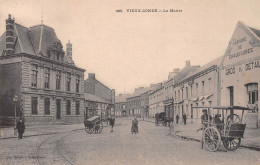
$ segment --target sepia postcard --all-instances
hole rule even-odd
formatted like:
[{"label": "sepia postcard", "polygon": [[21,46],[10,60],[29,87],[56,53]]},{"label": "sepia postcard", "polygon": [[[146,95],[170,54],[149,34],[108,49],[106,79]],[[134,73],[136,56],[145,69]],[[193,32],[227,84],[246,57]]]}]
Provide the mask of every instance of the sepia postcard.
[{"label": "sepia postcard", "polygon": [[113,0],[0,0],[0,165],[66,165],[182,165],[260,165],[260,117],[259,109],[260,67],[260,0],[230,0]]}]

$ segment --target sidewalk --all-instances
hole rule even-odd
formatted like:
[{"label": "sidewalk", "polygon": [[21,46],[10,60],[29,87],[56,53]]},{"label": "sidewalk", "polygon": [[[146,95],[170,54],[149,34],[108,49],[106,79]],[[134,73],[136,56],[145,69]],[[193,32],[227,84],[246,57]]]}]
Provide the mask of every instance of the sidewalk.
[{"label": "sidewalk", "polygon": [[[84,129],[84,124],[82,123],[76,123],[78,124],[64,125],[59,125],[61,124],[53,125],[44,125],[30,126],[26,126],[25,132],[24,135],[23,133],[24,137],[37,136],[44,135],[55,134],[63,132],[71,131],[75,130]],[[8,127],[4,128],[0,128],[0,140],[12,138],[16,138],[18,137],[14,135],[14,127]]]},{"label": "sidewalk", "polygon": [[[198,129],[201,128],[200,119],[194,119],[192,124],[188,119],[187,124],[188,125],[184,125],[183,123],[178,124],[177,126],[176,122],[174,125],[174,129],[175,135],[182,138],[187,139],[198,141],[201,141],[202,135],[202,130],[201,130],[197,132]],[[246,128],[244,135],[244,138],[241,139],[241,145],[242,147],[251,148],[260,151],[260,128],[256,129],[254,129]]]}]

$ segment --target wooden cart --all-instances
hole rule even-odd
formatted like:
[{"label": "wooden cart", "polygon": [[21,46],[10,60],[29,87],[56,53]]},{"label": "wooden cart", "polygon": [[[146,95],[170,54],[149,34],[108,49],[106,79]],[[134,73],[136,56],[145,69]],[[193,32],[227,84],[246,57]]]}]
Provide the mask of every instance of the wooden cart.
[{"label": "wooden cart", "polygon": [[[201,108],[199,109],[207,110],[208,117],[208,121],[202,123],[203,127],[202,142],[202,149],[204,145],[208,151],[217,151],[221,144],[222,143],[225,148],[229,150],[235,150],[240,146],[241,142],[241,138],[243,138],[244,133],[246,125],[246,124],[242,123],[244,112],[246,110],[253,111],[250,109],[245,107],[237,106],[231,106],[223,107],[225,106],[221,106],[217,107],[192,107],[192,109]],[[222,120],[215,118],[211,118],[211,113],[212,115],[214,110],[217,110],[216,116],[219,117],[222,115]],[[237,110],[243,111],[239,114],[234,114],[234,111],[239,111]],[[220,122],[216,122],[217,119]],[[224,117],[227,116],[226,118]]]},{"label": "wooden cart", "polygon": [[103,125],[101,121],[99,116],[94,116],[90,118],[85,120],[84,123],[85,127],[85,131],[90,134],[94,133],[98,133],[98,134],[102,132],[103,128]]}]

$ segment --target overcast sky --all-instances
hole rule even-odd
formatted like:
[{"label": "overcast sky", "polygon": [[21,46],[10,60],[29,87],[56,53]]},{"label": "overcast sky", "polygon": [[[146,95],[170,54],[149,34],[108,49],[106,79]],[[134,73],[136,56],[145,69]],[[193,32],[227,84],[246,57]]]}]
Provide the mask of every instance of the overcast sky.
[{"label": "overcast sky", "polygon": [[[116,93],[129,93],[133,92],[134,88],[141,86],[149,86],[150,83],[158,83],[167,79],[169,73],[176,67],[183,68],[186,60],[190,60],[192,65],[203,65],[220,56],[224,53],[235,27],[239,20],[249,26],[260,29],[260,1],[254,0],[193,0],[191,1],[185,0],[95,0],[0,0],[0,33],[2,34],[5,30],[5,20],[8,14],[12,14],[15,18],[16,22],[27,27],[33,26],[41,23],[41,14],[43,9],[43,18],[44,24],[55,29],[56,34],[64,46],[69,39],[73,45],[73,59],[77,66],[86,69],[85,76],[86,80],[89,73],[95,73],[98,80],[105,84],[110,88],[116,89]],[[182,9],[181,13],[162,12],[152,13],[131,13],[126,11],[126,9]],[[124,11],[117,14],[116,9],[121,9]]]}]

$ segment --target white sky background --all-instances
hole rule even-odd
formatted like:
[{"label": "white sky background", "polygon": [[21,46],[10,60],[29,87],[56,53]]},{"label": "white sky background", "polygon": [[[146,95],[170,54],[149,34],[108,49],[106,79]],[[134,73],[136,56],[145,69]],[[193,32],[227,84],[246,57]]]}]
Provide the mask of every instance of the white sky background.
[{"label": "white sky background", "polygon": [[[236,25],[239,20],[249,26],[260,29],[260,1],[254,0],[194,0],[190,1],[186,0],[109,0],[0,0],[0,35],[5,31],[5,20],[10,13],[15,17],[16,22],[27,27],[40,24],[42,9],[44,24],[54,28],[58,38],[62,41],[64,48],[67,41],[70,40],[73,45],[73,59],[77,66],[86,69],[85,76],[86,80],[89,73],[96,73],[96,78],[109,87],[116,89],[116,93],[130,93],[134,91],[134,88],[141,86],[148,86],[152,83],[158,83],[168,79],[168,73],[177,67],[183,68],[186,60],[190,60],[192,65],[203,65],[220,56],[224,53]],[[144,9],[152,8],[157,9],[182,9],[183,13],[127,13],[125,9]],[[116,13],[115,9],[123,9],[124,13]]]}]

